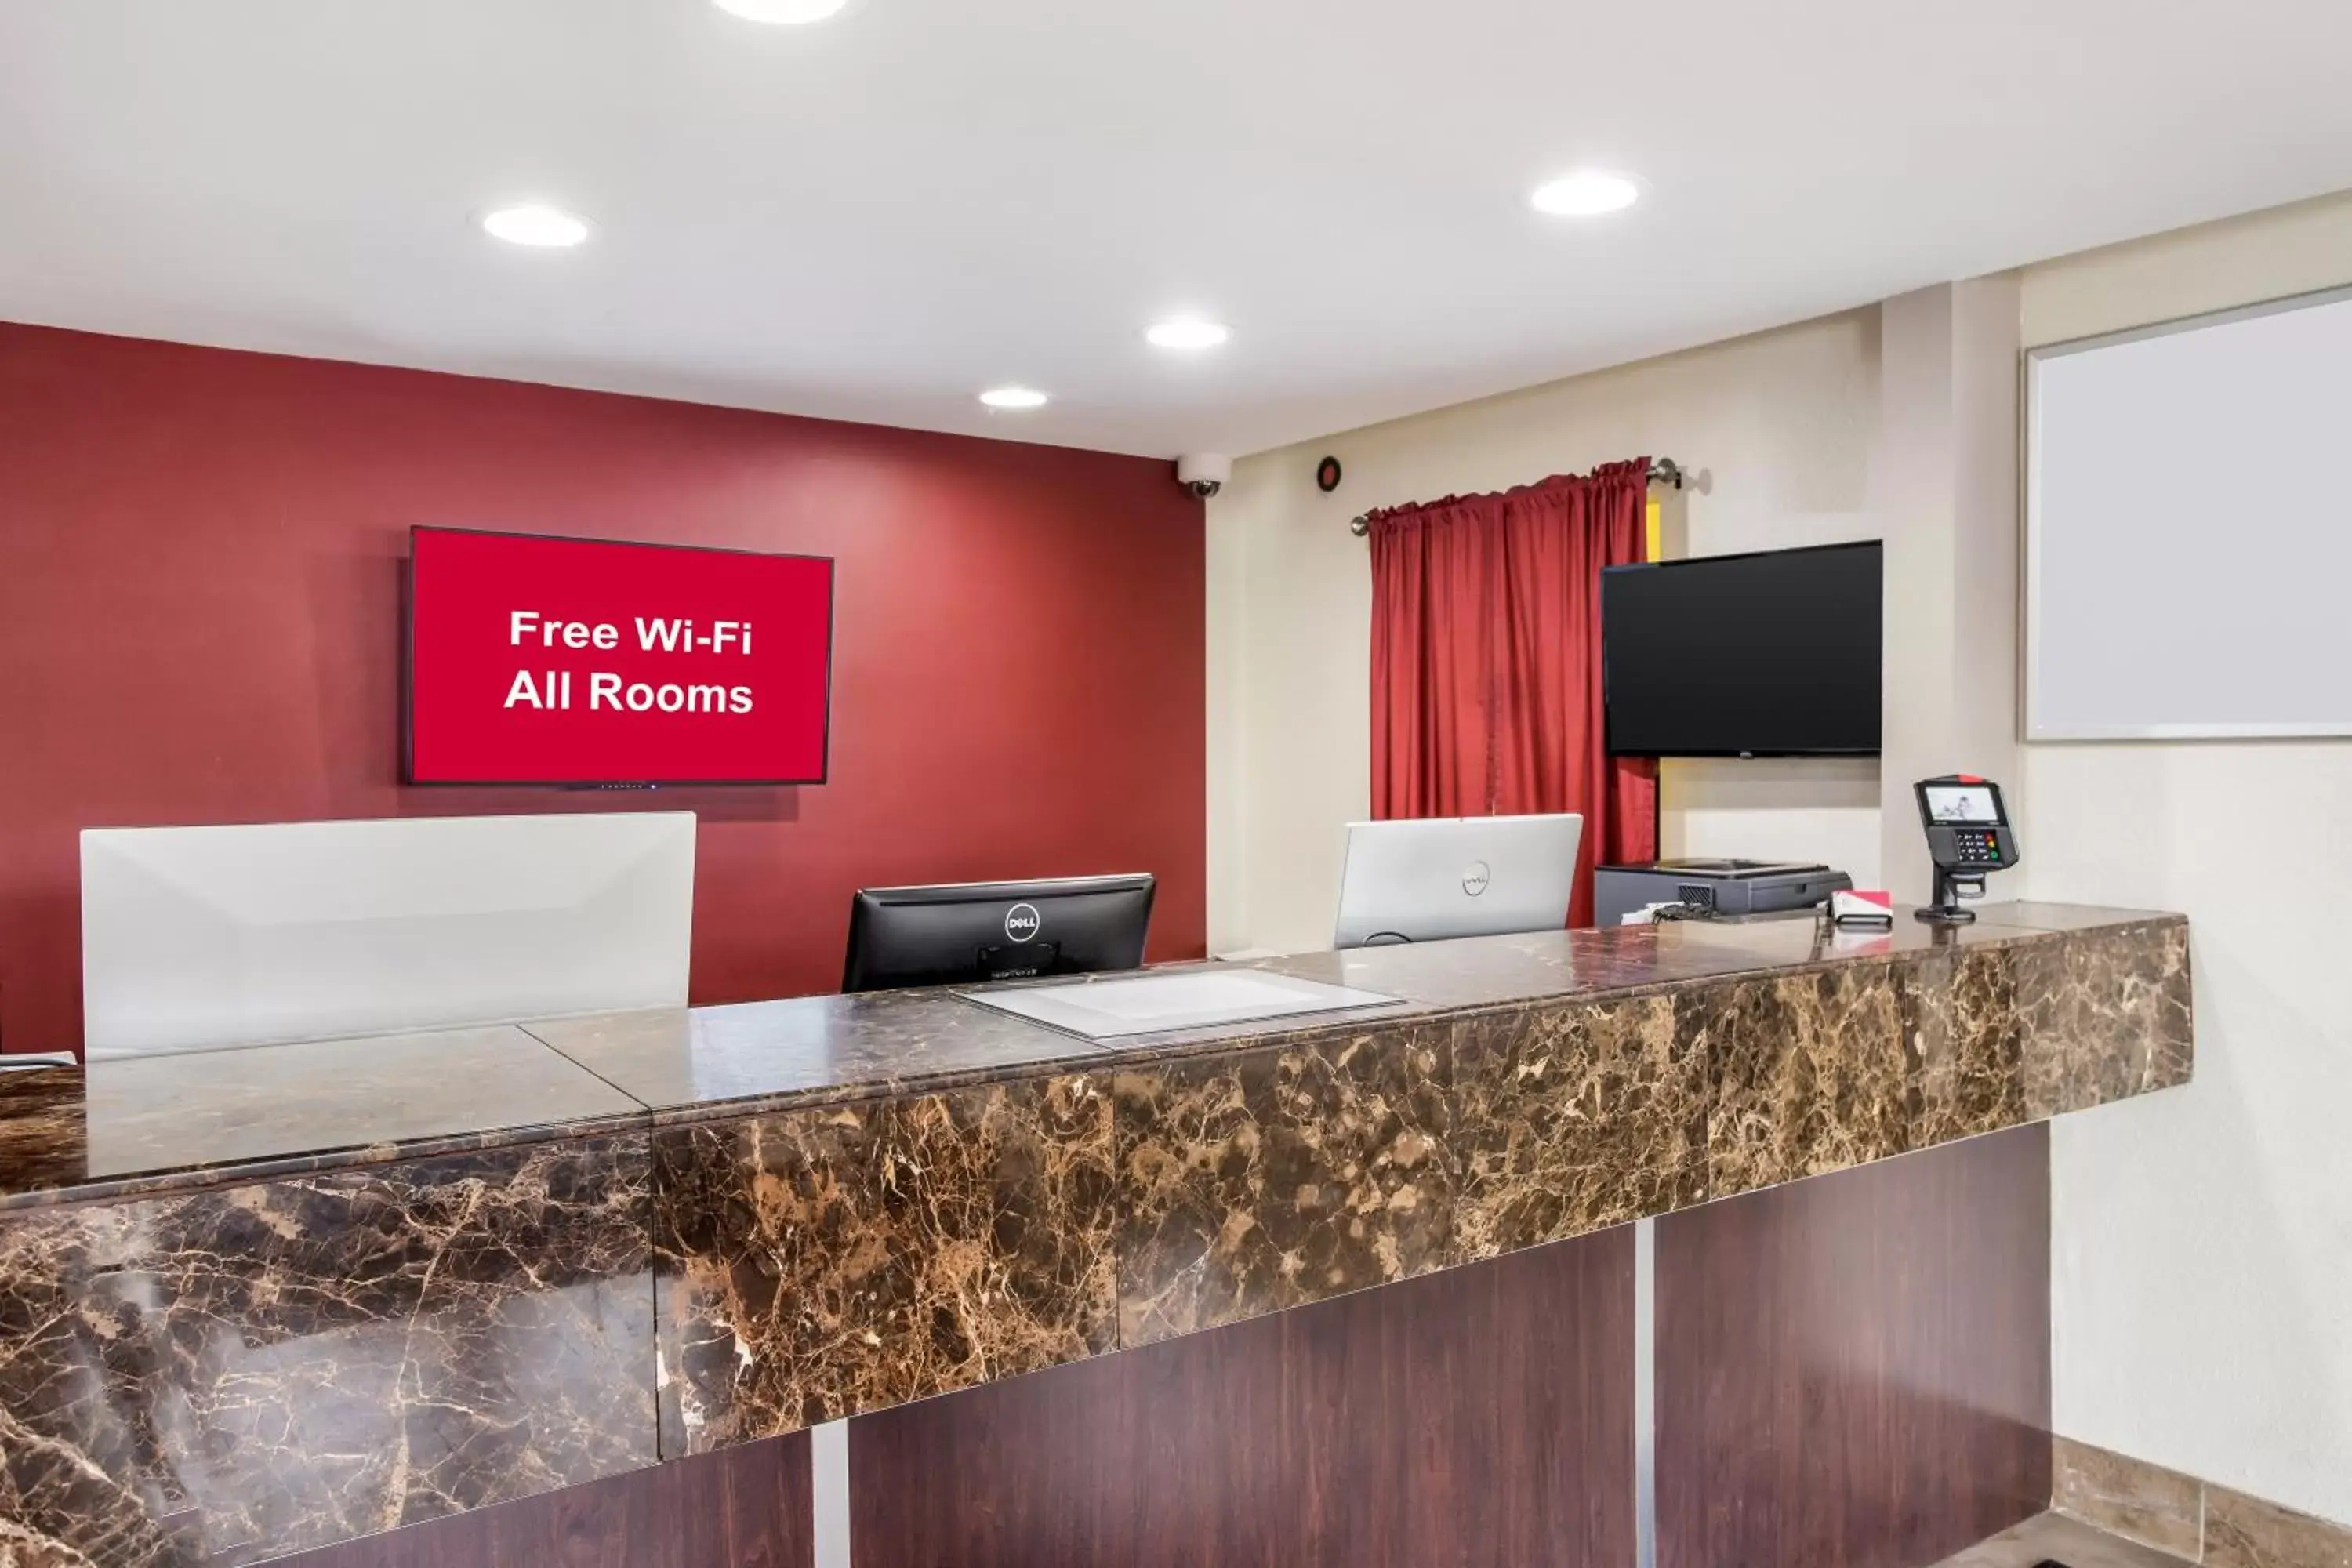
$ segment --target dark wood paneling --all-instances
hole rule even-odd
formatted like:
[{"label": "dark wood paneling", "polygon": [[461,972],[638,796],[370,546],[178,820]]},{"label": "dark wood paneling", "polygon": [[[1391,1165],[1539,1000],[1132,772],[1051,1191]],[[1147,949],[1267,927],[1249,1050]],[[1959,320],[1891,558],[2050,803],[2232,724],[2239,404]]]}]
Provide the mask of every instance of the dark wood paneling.
[{"label": "dark wood paneling", "polygon": [[804,1434],[749,1445],[717,1455],[688,1459],[280,1560],[276,1568],[813,1568],[810,1447]]},{"label": "dark wood paneling", "polygon": [[858,1568],[1199,1568],[1200,1564],[1490,1565],[1631,1564],[1633,1554],[1633,1232],[1622,1228],[857,1419],[851,1427],[852,1530]]},{"label": "dark wood paneling", "polygon": [[1658,1552],[1659,1568],[1911,1568],[1933,1563],[2045,1507],[2050,1494],[2049,1172],[2047,1126],[2035,1125],[1738,1197],[1661,1219],[1656,1227]]}]

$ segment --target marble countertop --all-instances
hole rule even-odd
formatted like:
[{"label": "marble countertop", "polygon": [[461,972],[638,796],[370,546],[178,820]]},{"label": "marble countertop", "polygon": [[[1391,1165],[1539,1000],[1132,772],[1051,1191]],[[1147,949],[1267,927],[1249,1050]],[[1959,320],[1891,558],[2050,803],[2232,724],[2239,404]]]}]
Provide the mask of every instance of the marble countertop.
[{"label": "marble countertop", "polygon": [[1810,919],[1590,930],[1315,953],[1258,961],[1250,966],[1396,996],[1384,1007],[1096,1042],[971,1004],[945,991],[883,993],[652,1011],[352,1040],[279,1045],[0,1074],[0,1210],[591,1134],[621,1127],[697,1121],[1025,1075],[1063,1063],[1090,1067],[1291,1037],[1379,1016],[1428,1016],[1546,999],[1637,992],[1735,974],[1789,971],[2033,940],[2039,934],[2177,921],[2179,916],[2064,905],[2014,903],[1983,905],[1978,923],[1947,931],[1900,917],[1891,933],[1827,933]]},{"label": "marble countertop", "polygon": [[228,1049],[97,1062],[86,1068],[0,1072],[0,1210],[31,1202],[110,1196],[208,1177],[248,1179],[523,1142],[539,1135],[580,1135],[645,1123],[645,1107],[517,1026],[505,1026]]}]

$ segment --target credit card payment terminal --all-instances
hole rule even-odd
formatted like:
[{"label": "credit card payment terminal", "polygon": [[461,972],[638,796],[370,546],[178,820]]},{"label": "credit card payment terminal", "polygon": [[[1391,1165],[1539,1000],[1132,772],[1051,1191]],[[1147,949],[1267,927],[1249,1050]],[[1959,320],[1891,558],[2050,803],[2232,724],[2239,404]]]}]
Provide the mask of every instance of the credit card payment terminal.
[{"label": "credit card payment terminal", "polygon": [[1972,775],[1956,774],[1919,781],[1915,787],[1934,867],[1934,903],[1916,911],[1918,920],[1939,924],[1960,924],[1976,921],[1976,913],[1960,906],[1959,900],[1982,898],[1986,874],[2015,867],[2021,858],[1998,784]]}]

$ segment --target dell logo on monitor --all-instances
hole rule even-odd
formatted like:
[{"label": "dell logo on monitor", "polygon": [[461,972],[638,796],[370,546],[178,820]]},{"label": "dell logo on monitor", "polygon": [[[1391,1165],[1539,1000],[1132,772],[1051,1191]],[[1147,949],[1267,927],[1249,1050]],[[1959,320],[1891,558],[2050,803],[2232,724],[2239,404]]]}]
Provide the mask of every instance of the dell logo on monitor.
[{"label": "dell logo on monitor", "polygon": [[1014,942],[1024,942],[1034,938],[1041,929],[1041,918],[1035,907],[1026,902],[1013,905],[1007,912],[1004,921],[1004,928],[1007,937]]},{"label": "dell logo on monitor", "polygon": [[1466,895],[1475,898],[1484,893],[1490,884],[1490,869],[1487,864],[1482,861],[1475,861],[1465,872],[1462,879],[1462,886]]}]

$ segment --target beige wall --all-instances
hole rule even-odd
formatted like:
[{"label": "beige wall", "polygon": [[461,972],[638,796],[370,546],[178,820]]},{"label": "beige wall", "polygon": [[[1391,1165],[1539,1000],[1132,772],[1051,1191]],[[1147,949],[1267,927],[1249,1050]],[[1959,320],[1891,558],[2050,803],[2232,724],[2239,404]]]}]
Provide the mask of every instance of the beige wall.
[{"label": "beige wall", "polygon": [[2017,774],[2015,649],[2019,534],[2018,437],[2019,280],[2012,273],[1915,290],[1882,305],[1882,417],[1874,503],[1886,539],[1881,773],[1881,863],[1886,887],[1904,901],[1928,902],[1934,883],[1911,786],[1919,779],[1965,772],[2007,781]]},{"label": "beige wall", "polygon": [[[2343,978],[2352,939],[2352,742],[2034,744],[2023,748],[2024,883],[2036,897],[2089,899],[2186,910],[2191,917],[2198,1004],[2197,1079],[2182,1090],[2061,1121],[2053,1130],[2054,1420],[2063,1433],[2352,1523],[2352,1142],[2343,1125],[2352,1097],[2352,1019]],[[2028,268],[2020,312],[2029,346],[2352,283],[2352,195],[2166,236]],[[2339,454],[2300,453],[2215,546],[2259,549],[2263,505],[2343,507],[2325,471]]]},{"label": "beige wall", "polygon": [[[1879,412],[1879,312],[1874,308],[1247,458],[1209,508],[1210,941],[1212,951],[1328,946],[1336,903],[1343,825],[1369,812],[1370,580],[1366,544],[1347,530],[1350,517],[1373,507],[1507,487],[1643,454],[1671,456],[1703,471],[1702,485],[1673,503],[1668,531],[1695,554],[1876,537],[1869,499]],[[1662,798],[1668,849],[1828,860],[1874,886],[1879,874],[1879,770],[1868,760],[1669,763]],[[1316,490],[1312,470],[1326,452],[1343,460],[1345,482],[1328,498]]]}]

